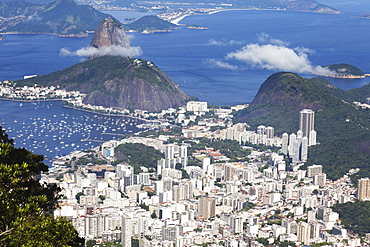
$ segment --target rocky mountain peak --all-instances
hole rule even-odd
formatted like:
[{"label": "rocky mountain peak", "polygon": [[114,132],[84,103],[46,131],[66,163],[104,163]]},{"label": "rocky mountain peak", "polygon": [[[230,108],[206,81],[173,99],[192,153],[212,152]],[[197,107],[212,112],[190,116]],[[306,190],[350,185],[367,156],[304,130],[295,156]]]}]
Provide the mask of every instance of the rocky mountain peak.
[{"label": "rocky mountain peak", "polygon": [[90,44],[91,47],[100,48],[106,47],[115,46],[126,48],[130,48],[130,43],[127,35],[124,29],[121,24],[114,19],[110,17],[109,17],[101,21],[101,22],[96,29],[91,41]]}]

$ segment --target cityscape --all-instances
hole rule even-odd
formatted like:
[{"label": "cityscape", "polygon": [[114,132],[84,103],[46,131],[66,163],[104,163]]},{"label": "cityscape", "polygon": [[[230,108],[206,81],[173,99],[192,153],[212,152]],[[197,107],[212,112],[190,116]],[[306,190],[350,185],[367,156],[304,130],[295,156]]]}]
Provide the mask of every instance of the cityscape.
[{"label": "cityscape", "polygon": [[[232,109],[221,109],[215,110],[213,117],[204,117],[213,110],[208,109],[207,102],[187,102],[187,107],[173,112],[173,120],[181,126],[181,137],[193,141],[202,138],[236,141],[244,149],[249,151],[247,157],[239,157],[240,162],[236,162],[212,147],[207,147],[190,153],[191,142],[171,143],[172,135],[160,135],[155,138],[134,135],[127,138],[105,142],[90,152],[74,152],[55,161],[49,174],[43,174],[41,181],[58,184],[62,189],[63,197],[53,215],[69,218],[81,237],[100,243],[116,241],[123,246],[132,246],[134,240],[141,246],[262,246],[267,243],[280,246],[284,243],[294,243],[298,246],[316,245],[326,246],[358,246],[368,241],[350,232],[342,225],[338,213],[332,210],[331,206],[357,200],[367,200],[370,196],[369,178],[361,179],[357,190],[348,177],[359,170],[353,169],[336,181],[328,180],[321,165],[312,165],[302,170],[310,146],[317,145],[314,124],[314,111],[307,109],[301,111],[299,117],[300,128],[296,133],[284,133],[281,137],[275,136],[273,127],[260,125],[255,131],[248,128],[248,124],[231,124],[231,112],[248,106],[237,106]],[[113,164],[117,147],[128,143],[134,143],[149,146],[163,153],[165,157],[158,160],[155,168],[141,166],[138,174],[130,163]],[[106,162],[100,165],[89,163],[77,166],[75,162],[92,154]],[[202,116],[197,125],[187,126],[186,122],[194,121],[198,116]],[[190,165],[190,160],[198,160],[200,165]]]},{"label": "cityscape", "polygon": [[159,1],[63,0],[30,0],[26,2],[2,2],[0,44],[1,49],[0,96],[0,246],[95,247],[345,247],[370,246],[370,110],[370,84],[367,80],[369,63],[366,57],[370,13],[364,12],[370,6],[367,1],[326,0],[323,4],[313,0],[255,0],[164,2]]}]

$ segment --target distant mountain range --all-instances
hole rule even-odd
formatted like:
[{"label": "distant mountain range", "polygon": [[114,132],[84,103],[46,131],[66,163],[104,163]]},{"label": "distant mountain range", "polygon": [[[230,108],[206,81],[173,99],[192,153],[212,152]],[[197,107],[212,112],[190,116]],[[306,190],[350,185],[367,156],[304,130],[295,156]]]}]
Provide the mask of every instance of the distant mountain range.
[{"label": "distant mountain range", "polygon": [[[341,12],[334,9],[327,5],[318,2],[314,0],[230,0],[226,1],[218,0],[187,0],[189,1],[181,0],[172,0],[168,2],[164,1],[162,2],[134,0],[111,0],[103,3],[106,5],[107,3],[112,6],[116,6],[139,10],[144,10],[148,7],[155,7],[157,12],[166,12],[169,10],[179,8],[183,9],[189,8],[189,6],[201,4],[205,6],[221,6],[224,8],[231,7],[229,8],[252,9],[275,9],[291,11],[313,12],[318,13],[323,13],[336,14]],[[28,0],[28,2],[43,4],[50,3],[50,0]],[[94,6],[99,6],[99,3],[94,2]],[[164,9],[158,8],[160,6],[167,6]],[[11,2],[11,0],[2,0],[6,2]]]},{"label": "distant mountain range", "polygon": [[[223,8],[242,9],[263,9],[282,10],[293,11],[310,12],[330,14],[337,14],[341,12],[325,4],[321,4],[314,0],[230,0],[226,1],[216,0],[210,0],[206,1],[200,0],[191,0],[187,1],[181,0],[171,0],[173,1],[160,3],[158,2],[142,1],[138,1],[134,4],[131,4],[131,6],[140,7],[155,7],[160,10],[157,6],[165,6],[171,8],[181,8],[185,9],[192,5],[191,4],[195,5],[214,6],[218,5]],[[122,6],[127,6],[127,2],[121,2]],[[167,11],[165,7],[162,11]],[[114,3],[119,4],[116,0]],[[176,2],[176,5],[172,4]]]},{"label": "distant mountain range", "polygon": [[53,34],[63,36],[87,36],[87,32],[95,30],[95,29],[102,20],[110,16],[96,10],[92,7],[87,5],[78,5],[72,0],[60,0],[46,4],[39,4],[22,1],[18,1],[0,2],[0,31],[3,33],[17,33],[48,34]]},{"label": "distant mountain range", "polygon": [[325,170],[330,178],[337,178],[347,172],[351,168],[361,168],[361,173],[366,176],[370,175],[370,130],[370,109],[365,109],[357,108],[351,103],[355,101],[365,102],[366,98],[370,96],[370,84],[357,89],[345,90],[339,89],[323,78],[318,78],[306,79],[292,73],[281,72],[271,75],[261,86],[257,94],[251,103],[249,107],[242,111],[237,112],[235,116],[237,122],[246,122],[254,129],[261,124],[273,126],[278,134],[286,133],[296,133],[299,128],[299,111],[306,108],[312,109],[316,112],[315,117],[315,128],[319,145],[310,147],[307,165],[312,164],[318,164],[323,165]]}]

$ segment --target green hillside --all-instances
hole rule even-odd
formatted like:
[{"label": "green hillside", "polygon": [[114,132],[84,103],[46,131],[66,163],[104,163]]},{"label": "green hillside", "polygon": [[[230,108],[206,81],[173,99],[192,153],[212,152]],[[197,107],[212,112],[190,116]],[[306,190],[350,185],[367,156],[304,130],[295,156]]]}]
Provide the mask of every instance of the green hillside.
[{"label": "green hillside", "polygon": [[147,31],[147,32],[158,31],[167,31],[171,29],[173,29],[177,27],[176,25],[169,22],[161,19],[156,16],[152,15],[150,16],[145,16],[129,24],[125,24],[123,25],[126,31],[127,30],[133,30],[138,32],[142,32]]},{"label": "green hillside", "polygon": [[78,5],[72,0],[59,0],[54,2],[42,5],[20,1],[14,2],[0,2],[0,17],[7,18],[1,24],[2,32],[25,33],[34,33],[55,34],[63,36],[87,36],[87,31],[93,31],[102,20],[110,16],[94,9],[93,7],[85,5]]},{"label": "green hillside", "polygon": [[276,73],[268,78],[261,86],[259,91],[249,107],[235,114],[236,122],[246,122],[254,128],[261,124],[269,125],[273,126],[278,134],[298,132],[299,126],[299,111],[306,108],[315,110],[315,129],[317,132],[317,138],[320,145],[310,147],[308,161],[305,165],[320,164],[324,166],[324,170],[330,178],[337,178],[345,173],[351,168],[362,168],[363,172],[369,170],[370,166],[368,161],[370,158],[370,109],[358,109],[350,103],[354,101],[359,101],[364,102],[366,98],[370,96],[370,85],[365,86],[361,89],[345,91],[335,87],[329,82],[321,78],[306,79],[292,73]]},{"label": "green hillside", "polygon": [[329,69],[332,71],[337,72],[335,73],[339,76],[364,76],[364,72],[355,66],[343,63],[340,64],[336,64],[324,66],[324,67]]}]

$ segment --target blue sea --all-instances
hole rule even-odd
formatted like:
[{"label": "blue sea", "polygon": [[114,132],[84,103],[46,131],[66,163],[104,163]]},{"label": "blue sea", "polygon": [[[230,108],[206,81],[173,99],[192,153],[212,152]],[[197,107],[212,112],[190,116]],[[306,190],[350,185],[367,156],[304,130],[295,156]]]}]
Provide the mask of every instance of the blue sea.
[{"label": "blue sea", "polygon": [[[281,71],[293,71],[305,77],[314,77],[305,70],[299,70],[305,67],[313,68],[330,64],[345,63],[355,65],[366,73],[370,73],[370,20],[357,17],[370,11],[370,2],[363,0],[352,1],[336,0],[320,1],[344,12],[337,15],[328,15],[309,13],[277,11],[249,10],[224,11],[208,15],[197,15],[189,16],[180,21],[181,27],[168,33],[147,34],[129,33],[132,46],[140,47],[142,53],[139,57],[153,62],[166,73],[188,94],[215,105],[232,105],[251,102],[260,86],[271,74]],[[61,56],[60,51],[64,48],[74,51],[89,45],[92,35],[85,38],[65,38],[49,35],[5,35],[5,39],[0,42],[0,80],[15,80],[22,79],[24,75],[41,75],[66,68],[85,59],[77,56]],[[58,102],[46,103],[24,103],[21,108],[17,102],[0,101],[0,119],[5,119],[5,128],[10,130],[9,135],[16,138],[17,145],[29,148],[42,154],[46,154],[48,149],[51,156],[67,154],[72,149],[77,148],[77,142],[85,138],[80,134],[69,140],[49,138],[40,139],[34,132],[32,143],[28,138],[24,143],[17,132],[26,125],[33,129],[33,123],[41,124],[52,121],[59,125],[72,125],[76,123],[83,124],[85,120],[92,126],[107,124],[110,129],[117,128],[109,122],[104,123],[92,114],[64,108]],[[370,78],[360,79],[339,79],[327,78],[335,85],[343,89],[356,88],[368,84]],[[108,11],[123,23],[125,18],[141,17],[144,13],[129,11]],[[207,27],[207,30],[185,29],[184,24],[192,24]],[[97,134],[87,139],[95,139],[107,138],[96,128],[89,131]],[[91,148],[78,145],[80,149]],[[59,149],[58,153],[49,151]],[[44,148],[46,142],[48,147]]]}]

